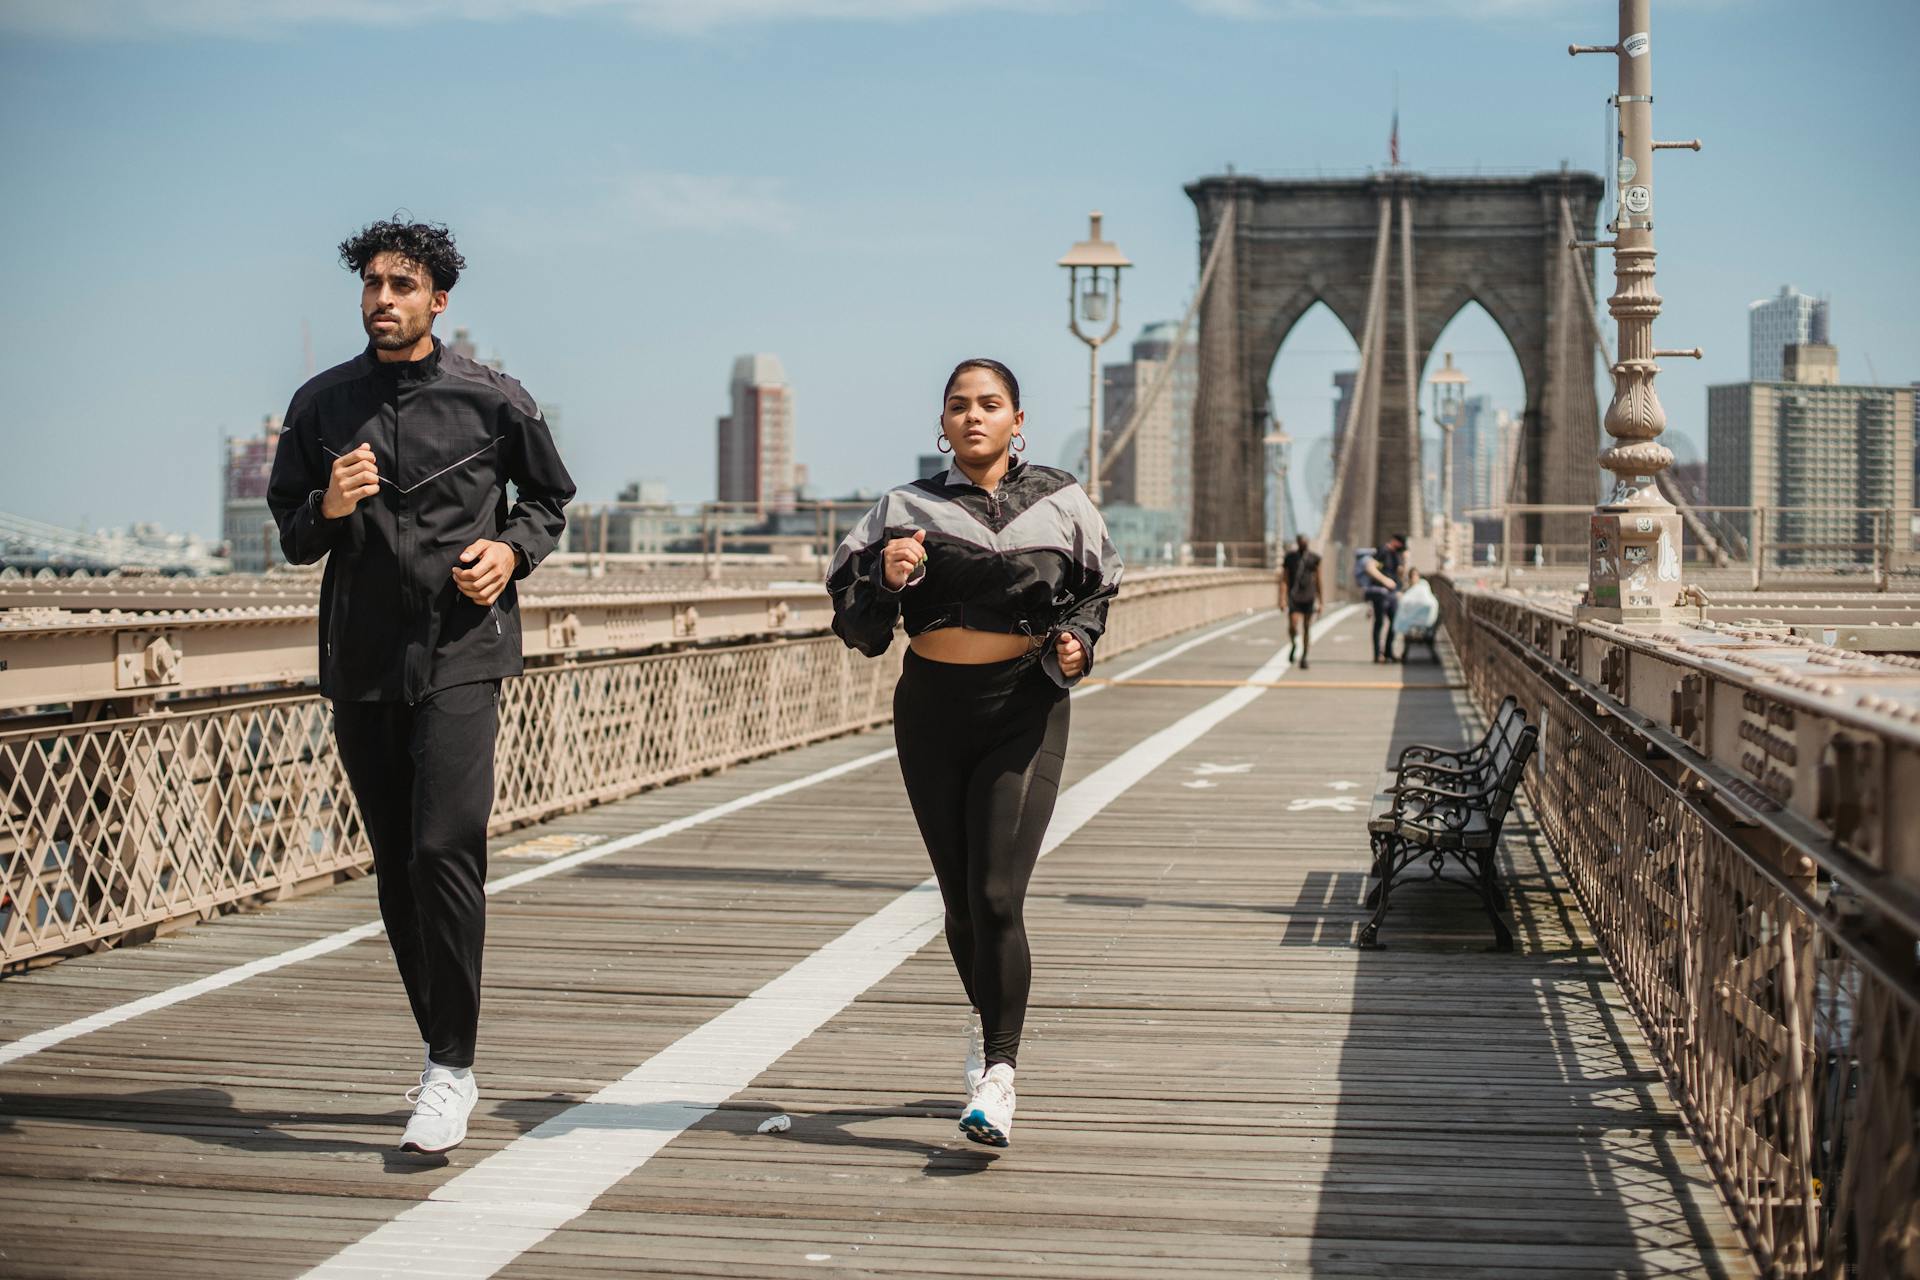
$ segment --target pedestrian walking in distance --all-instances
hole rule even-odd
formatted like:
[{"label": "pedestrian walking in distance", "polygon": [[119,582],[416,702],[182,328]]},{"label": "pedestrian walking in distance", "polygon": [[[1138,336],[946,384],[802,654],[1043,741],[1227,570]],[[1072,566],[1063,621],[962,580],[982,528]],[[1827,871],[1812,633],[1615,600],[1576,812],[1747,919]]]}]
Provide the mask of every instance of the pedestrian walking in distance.
[{"label": "pedestrian walking in distance", "polygon": [[1379,550],[1363,555],[1359,571],[1359,584],[1371,609],[1373,658],[1374,663],[1397,661],[1393,651],[1393,622],[1397,610],[1404,572],[1406,545],[1405,534],[1393,534]]},{"label": "pedestrian walking in distance", "polygon": [[320,690],[332,702],[337,746],[372,847],[382,917],[426,1055],[401,1148],[431,1154],[460,1144],[478,1095],[473,1073],[480,1004],[487,840],[501,681],[524,670],[515,584],[556,547],[574,487],[538,406],[516,380],[447,349],[431,332],[465,263],[444,226],[383,220],[340,245],[340,261],[360,278],[364,352],[308,381],[292,396],[267,493],[288,561],[305,565],[326,558],[319,608]]},{"label": "pedestrian walking in distance", "polygon": [[1294,549],[1287,552],[1283,560],[1281,576],[1281,604],[1286,611],[1290,644],[1289,661],[1297,660],[1301,669],[1310,669],[1309,656],[1312,620],[1324,597],[1320,555],[1310,550],[1307,535],[1299,534]]},{"label": "pedestrian walking in distance", "polygon": [[1057,795],[1069,729],[1069,689],[1090,671],[1122,568],[1099,513],[1072,474],[1022,461],[1024,415],[1015,375],[997,360],[962,361],[945,383],[937,448],[954,456],[947,471],[890,490],[858,523],[838,548],[827,576],[837,635],[869,657],[885,651],[902,619],[910,643],[894,698],[894,728],[902,777],[945,904],[945,940],[971,1005],[959,1130],[973,1141],[1004,1148],[1010,1142],[1015,1104],[1014,1074],[1032,979],[1023,903]]}]

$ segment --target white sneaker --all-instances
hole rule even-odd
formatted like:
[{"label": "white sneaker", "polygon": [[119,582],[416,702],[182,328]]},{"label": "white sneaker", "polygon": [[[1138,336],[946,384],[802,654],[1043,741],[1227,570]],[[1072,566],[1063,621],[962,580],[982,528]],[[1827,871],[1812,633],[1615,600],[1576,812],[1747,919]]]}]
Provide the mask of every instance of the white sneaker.
[{"label": "white sneaker", "polygon": [[1009,1147],[1016,1099],[1013,1068],[1004,1063],[997,1063],[983,1076],[974,1090],[959,1122],[960,1131],[971,1141],[997,1147]]},{"label": "white sneaker", "polygon": [[966,1040],[966,1049],[963,1067],[966,1093],[969,1098],[977,1088],[981,1078],[985,1074],[984,1051],[984,1033],[982,1020],[976,1009],[970,1012]]},{"label": "white sneaker", "polygon": [[434,1066],[422,1072],[420,1085],[408,1091],[407,1099],[416,1105],[400,1144],[400,1150],[428,1154],[440,1153],[459,1145],[465,1138],[469,1116],[477,1101],[477,1085],[470,1070],[457,1079],[449,1069]]}]

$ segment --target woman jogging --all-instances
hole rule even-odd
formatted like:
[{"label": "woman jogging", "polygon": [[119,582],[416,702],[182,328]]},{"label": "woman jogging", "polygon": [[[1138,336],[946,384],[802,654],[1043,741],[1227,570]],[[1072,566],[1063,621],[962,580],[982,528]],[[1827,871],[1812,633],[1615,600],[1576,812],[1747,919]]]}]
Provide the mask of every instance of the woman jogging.
[{"label": "woman jogging", "polygon": [[1015,1103],[1014,1074],[1032,970],[1023,914],[1026,891],[1055,802],[1068,734],[1068,688],[1089,672],[1122,567],[1097,510],[1070,473],[1019,461],[1024,420],[1016,377],[1000,362],[973,358],[957,366],[944,389],[939,448],[955,457],[947,472],[892,489],[866,514],[837,550],[826,583],[835,603],[834,629],[851,648],[875,657],[887,648],[902,617],[910,644],[895,695],[895,734],[903,779],[943,896],[947,945],[973,1009],[960,1130],[974,1142],[1008,1146]]}]

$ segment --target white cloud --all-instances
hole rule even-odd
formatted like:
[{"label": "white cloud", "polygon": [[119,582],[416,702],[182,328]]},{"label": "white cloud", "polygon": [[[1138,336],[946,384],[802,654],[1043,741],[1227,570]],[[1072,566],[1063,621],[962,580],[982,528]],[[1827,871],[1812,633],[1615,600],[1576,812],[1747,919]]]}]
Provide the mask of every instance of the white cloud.
[{"label": "white cloud", "polygon": [[410,27],[449,21],[490,22],[526,18],[612,17],[659,30],[693,33],[739,24],[805,20],[904,21],[968,11],[1053,12],[1086,8],[1090,0],[406,0],[405,4],[386,0],[0,0],[0,28],[75,38],[143,37],[166,33],[267,37],[310,26]]},{"label": "white cloud", "polygon": [[[458,21],[483,23],[528,18],[612,18],[659,31],[694,34],[745,24],[798,21],[901,22],[964,12],[1031,13],[1077,12],[1140,2],[1136,0],[0,0],[0,30],[75,38],[143,38],[167,33],[266,38],[314,26],[409,27]],[[1301,18],[1346,19],[1449,17],[1465,21],[1592,17],[1593,3],[1570,0],[1164,0],[1201,15],[1231,20]],[[1732,4],[1739,0],[1683,0],[1690,6]]]},{"label": "white cloud", "polygon": [[[1185,7],[1200,14],[1242,20],[1297,18],[1356,19],[1409,18],[1449,18],[1473,22],[1515,20],[1567,19],[1577,22],[1593,18],[1597,7],[1589,0],[1379,0],[1179,0]],[[1706,7],[1739,2],[1735,0],[1680,0],[1685,7]],[[1600,11],[1599,20],[1610,26],[1611,12]]]},{"label": "white cloud", "polygon": [[616,182],[612,213],[644,229],[715,232],[743,231],[783,235],[794,231],[797,212],[786,196],[781,180],[764,177],[647,171],[624,176]]},{"label": "white cloud", "polygon": [[462,218],[461,228],[477,242],[604,248],[651,233],[744,238],[748,241],[791,238],[802,226],[802,213],[785,180],[766,176],[635,170],[602,177],[556,201],[496,203]]}]

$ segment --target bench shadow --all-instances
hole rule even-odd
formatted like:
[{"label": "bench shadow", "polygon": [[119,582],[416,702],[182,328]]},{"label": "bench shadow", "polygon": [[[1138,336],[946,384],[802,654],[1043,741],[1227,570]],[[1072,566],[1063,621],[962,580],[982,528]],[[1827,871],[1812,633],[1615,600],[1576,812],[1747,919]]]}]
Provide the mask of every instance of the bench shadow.
[{"label": "bench shadow", "polygon": [[[1501,855],[1516,949],[1494,953],[1492,930],[1476,897],[1454,886],[1411,879],[1395,889],[1378,951],[1354,950],[1353,1009],[1338,1059],[1339,1104],[1314,1206],[1309,1268],[1315,1274],[1397,1275],[1437,1268],[1485,1274],[1534,1274],[1561,1267],[1634,1275],[1726,1275],[1707,1216],[1716,1201],[1672,1107],[1662,1113],[1658,1070],[1636,1065],[1627,1047],[1631,1016],[1606,1001],[1611,979],[1550,850],[1524,806],[1509,821]],[[1364,919],[1369,851],[1358,827],[1338,869],[1311,872],[1304,880],[1280,941],[1283,946],[1351,946]],[[1466,743],[1485,727],[1460,694],[1457,699],[1399,696],[1385,768],[1410,742]],[[1444,668],[1457,673],[1457,661],[1443,638]]]}]

